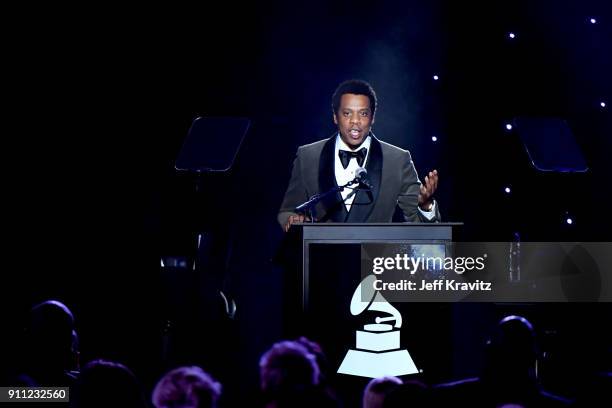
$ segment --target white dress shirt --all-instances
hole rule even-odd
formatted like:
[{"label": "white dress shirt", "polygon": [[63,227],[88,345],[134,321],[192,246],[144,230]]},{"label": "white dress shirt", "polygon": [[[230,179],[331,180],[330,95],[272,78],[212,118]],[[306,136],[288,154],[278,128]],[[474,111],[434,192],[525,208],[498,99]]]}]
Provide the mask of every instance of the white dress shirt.
[{"label": "white dress shirt", "polygon": [[[366,148],[367,152],[365,159],[362,166],[359,166],[356,158],[351,158],[347,167],[343,168],[339,155],[340,150],[352,151],[341,138],[338,133],[335,145],[335,176],[337,185],[341,186],[351,181],[355,178],[355,172],[359,167],[365,167],[370,153],[371,136],[367,136],[362,144],[356,151]],[[349,211],[356,195],[352,193],[354,188],[358,187],[358,183],[353,183],[346,188],[341,192],[347,211]]]},{"label": "white dress shirt", "polygon": [[[336,138],[334,157],[335,169],[335,176],[337,185],[341,186],[351,181],[355,178],[355,171],[360,167],[365,167],[370,156],[371,135],[367,136],[360,147],[353,151],[358,151],[366,147],[367,151],[366,156],[362,166],[359,166],[356,158],[351,158],[348,165],[345,170],[338,155],[340,150],[352,151],[341,138],[339,133]],[[352,188],[346,188],[340,193],[344,201],[347,211],[350,211],[353,200],[354,201],[355,195]],[[429,221],[435,217],[435,207],[436,203],[434,199],[432,207],[430,211],[422,211],[419,206],[418,209]],[[354,183],[348,186],[354,188],[358,186],[358,183]]]}]

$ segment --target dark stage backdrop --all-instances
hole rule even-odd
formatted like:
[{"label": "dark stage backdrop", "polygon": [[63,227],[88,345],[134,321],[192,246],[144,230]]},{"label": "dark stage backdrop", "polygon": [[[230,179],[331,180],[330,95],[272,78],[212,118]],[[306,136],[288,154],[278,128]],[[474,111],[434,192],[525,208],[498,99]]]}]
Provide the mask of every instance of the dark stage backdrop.
[{"label": "dark stage backdrop", "polygon": [[[380,105],[373,132],[383,140],[411,150],[420,175],[436,167],[440,173],[439,199],[444,220],[465,222],[459,236],[474,240],[509,240],[517,230],[524,240],[611,240],[609,158],[612,151],[611,12],[607,1],[525,1],[479,6],[450,1],[367,2],[353,1],[268,2],[247,4],[202,2],[183,8],[169,5],[133,7],[51,5],[6,12],[8,46],[6,79],[14,127],[3,137],[4,205],[3,318],[9,333],[17,333],[21,316],[33,303],[50,297],[62,299],[75,311],[82,336],[82,358],[106,357],[126,362],[150,385],[161,373],[160,352],[165,310],[159,264],[162,255],[189,254],[199,225],[222,231],[228,242],[225,288],[238,302],[238,315],[230,327],[233,360],[244,381],[227,383],[228,391],[256,387],[257,357],[280,337],[282,272],[270,262],[283,235],[275,220],[297,146],[332,135],[330,97],[337,83],[348,78],[366,78],[377,91]],[[194,197],[192,179],[175,174],[172,165],[192,120],[197,116],[246,116],[254,122],[232,173],[211,181],[205,197]],[[526,115],[563,117],[572,128],[591,170],[585,174],[541,174],[531,168],[517,136],[503,127],[513,117]],[[577,335],[570,323],[582,320],[583,308],[564,306],[566,334]],[[484,307],[468,310],[490,324],[498,316]],[[541,327],[555,326],[540,309],[531,312]],[[595,325],[581,328],[581,339],[598,331]],[[192,324],[208,338],[209,329],[194,318]],[[463,360],[465,374],[478,368]],[[2,354],[13,356],[9,345]],[[511,196],[502,190],[511,184]],[[576,222],[565,224],[567,214]],[[587,22],[596,15],[598,24]]]}]

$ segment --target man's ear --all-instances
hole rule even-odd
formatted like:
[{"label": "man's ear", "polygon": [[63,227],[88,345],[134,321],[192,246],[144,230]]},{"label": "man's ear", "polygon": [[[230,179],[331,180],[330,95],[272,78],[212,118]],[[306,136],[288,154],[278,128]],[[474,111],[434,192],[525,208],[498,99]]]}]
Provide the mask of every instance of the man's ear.
[{"label": "man's ear", "polygon": [[335,124],[338,125],[338,122],[337,115],[334,111],[333,114],[333,119]]}]

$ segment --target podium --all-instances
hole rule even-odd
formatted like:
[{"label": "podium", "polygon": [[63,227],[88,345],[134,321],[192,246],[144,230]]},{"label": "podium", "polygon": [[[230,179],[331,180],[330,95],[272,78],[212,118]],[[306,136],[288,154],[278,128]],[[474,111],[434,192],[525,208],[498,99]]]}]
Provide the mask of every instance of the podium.
[{"label": "podium", "polygon": [[[361,250],[362,244],[395,244],[420,245],[427,244],[446,245],[452,242],[453,227],[463,225],[459,223],[303,223],[293,225],[285,238],[283,260],[285,265],[284,300],[285,311],[284,328],[285,336],[290,338],[304,335],[318,342],[327,353],[330,365],[334,372],[341,366],[340,373],[359,372],[361,376],[380,375],[405,375],[419,372],[416,367],[424,367],[422,355],[434,355],[427,348],[434,345],[438,347],[451,337],[444,331],[449,329],[447,309],[439,310],[429,304],[386,303],[386,307],[365,303],[358,313],[354,313],[355,301],[363,277],[361,271],[363,259]],[[400,352],[408,356],[407,348],[416,358],[411,370],[384,373]],[[391,330],[388,324],[371,324],[376,317],[394,311],[399,324],[390,332],[375,332]],[[360,360],[361,367],[345,370],[343,359],[349,349],[351,355],[358,354],[369,358]],[[393,342],[381,341],[392,337]]]},{"label": "podium", "polygon": [[292,254],[289,258],[285,257],[285,262],[295,262],[295,270],[300,287],[297,294],[300,300],[301,310],[306,313],[309,309],[310,297],[311,275],[310,271],[311,261],[311,247],[316,244],[334,245],[343,244],[359,245],[363,243],[396,243],[400,242],[421,243],[431,243],[446,244],[452,241],[452,228],[463,224],[461,223],[299,223],[291,226],[285,245],[290,245]]}]

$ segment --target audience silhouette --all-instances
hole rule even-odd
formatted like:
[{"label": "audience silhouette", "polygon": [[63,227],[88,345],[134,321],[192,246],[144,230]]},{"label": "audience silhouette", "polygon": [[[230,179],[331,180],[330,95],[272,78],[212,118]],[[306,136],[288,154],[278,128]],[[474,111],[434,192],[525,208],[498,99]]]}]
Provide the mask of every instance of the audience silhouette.
[{"label": "audience silhouette", "polygon": [[402,381],[396,377],[382,377],[373,379],[368,383],[364,391],[362,408],[382,408],[386,397],[387,396],[402,385]]},{"label": "audience silhouette", "polygon": [[504,318],[499,322],[486,346],[485,355],[485,367],[480,377],[439,385],[436,389],[436,393],[442,404],[453,404],[466,405],[474,407],[495,407],[506,404],[511,404],[527,407],[559,407],[568,406],[569,401],[547,392],[540,387],[537,380],[537,368],[538,352],[534,329],[531,323],[523,317],[511,315]]},{"label": "audience silhouette", "polygon": [[125,366],[119,363],[103,360],[95,360],[85,365],[77,382],[74,388],[74,392],[71,397],[72,405],[77,408],[97,408],[117,406],[134,408],[147,407],[146,401],[142,387],[134,374]]},{"label": "audience silhouette", "polygon": [[201,368],[196,366],[175,368],[162,377],[155,387],[152,397],[153,405],[157,408],[173,408],[177,407],[188,408],[215,408],[221,395],[222,388],[221,384],[217,382]]},{"label": "audience silhouette", "polygon": [[17,382],[24,384],[43,386],[71,386],[78,377],[79,362],[78,337],[75,328],[75,322],[73,314],[67,306],[56,300],[48,300],[34,306],[30,311],[29,320],[25,329],[25,340],[22,360],[25,365],[21,368],[22,372]]},{"label": "audience silhouette", "polygon": [[[446,406],[494,407],[586,407],[610,405],[611,373],[607,371],[586,370],[577,374],[578,392],[573,403],[543,389],[539,382],[538,363],[540,355],[534,327],[525,317],[510,315],[500,320],[493,330],[485,346],[483,371],[480,376],[430,387],[416,380],[404,381],[395,377],[384,377],[371,380],[364,389],[362,408]],[[23,345],[24,349],[19,375],[11,379],[13,386],[70,386],[71,407],[106,407],[111,406],[148,407],[144,389],[133,372],[120,363],[103,360],[91,361],[79,372],[78,338],[73,314],[66,305],[56,300],[48,300],[34,306],[29,313]],[[250,405],[258,405],[266,408],[303,407],[323,408],[341,406],[333,388],[335,375],[320,345],[304,337],[292,341],[279,341],[261,356],[259,363],[261,401],[251,401]],[[220,403],[222,385],[198,366],[183,366],[167,372],[157,383],[152,392],[152,402],[155,408],[216,408]]]},{"label": "audience silhouette", "polygon": [[262,356],[260,360],[260,383],[263,399],[263,405],[268,408],[297,407],[311,407],[315,406],[322,408],[339,406],[335,396],[330,393],[328,389],[321,384],[321,373],[316,357],[309,349],[318,350],[321,360],[324,356],[317,344],[303,338],[297,341],[283,341],[276,343],[266,352]]}]

